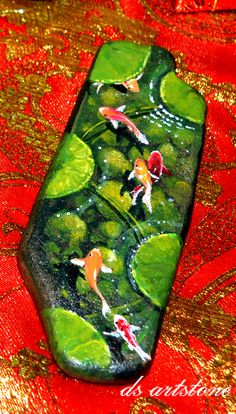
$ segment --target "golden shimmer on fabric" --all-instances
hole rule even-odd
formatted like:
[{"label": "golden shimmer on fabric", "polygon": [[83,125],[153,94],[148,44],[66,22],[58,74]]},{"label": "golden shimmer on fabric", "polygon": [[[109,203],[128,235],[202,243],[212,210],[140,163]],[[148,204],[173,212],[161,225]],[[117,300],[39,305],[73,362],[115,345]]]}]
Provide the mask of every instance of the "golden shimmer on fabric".
[{"label": "golden shimmer on fabric", "polygon": [[198,176],[197,186],[196,189],[195,196],[195,200],[207,206],[212,206],[217,203],[217,199],[220,195],[222,190],[220,185],[214,182],[211,176],[202,172],[200,172]]},{"label": "golden shimmer on fabric", "polygon": [[[160,412],[164,414],[172,414],[174,413],[174,409],[169,406],[164,402],[155,398],[149,397],[139,397],[131,407],[129,414],[150,414]],[[155,408],[155,406],[158,410],[157,412]]]},{"label": "golden shimmer on fabric", "polygon": [[172,52],[175,58],[176,64],[176,72],[180,78],[193,87],[198,90],[201,94],[205,96],[210,95],[216,101],[222,103],[226,103],[231,106],[236,105],[236,86],[230,83],[214,83],[210,77],[205,75],[190,71],[187,66],[185,61],[186,57],[183,52]]}]

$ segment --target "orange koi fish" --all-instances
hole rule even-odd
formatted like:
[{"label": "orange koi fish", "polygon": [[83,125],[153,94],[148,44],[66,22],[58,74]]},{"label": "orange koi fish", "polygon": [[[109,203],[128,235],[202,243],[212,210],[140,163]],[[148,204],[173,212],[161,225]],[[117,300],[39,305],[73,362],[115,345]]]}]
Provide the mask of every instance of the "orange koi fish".
[{"label": "orange koi fish", "polygon": [[97,281],[99,272],[101,271],[105,273],[112,273],[111,269],[103,264],[102,256],[100,250],[97,248],[95,248],[90,251],[86,257],[81,259],[75,258],[71,259],[71,262],[75,265],[82,267],[85,267],[85,276],[90,288],[93,289],[100,299],[102,303],[102,313],[105,318],[106,314],[110,312],[110,308],[105,299],[100,291],[97,286]]},{"label": "orange koi fish", "polygon": [[115,315],[114,316],[114,324],[117,329],[113,332],[109,333],[110,332],[102,332],[106,335],[108,335],[114,337],[122,337],[128,345],[129,349],[132,350],[136,351],[137,353],[144,362],[151,360],[151,357],[145,352],[143,350],[138,343],[135,335],[133,332],[140,329],[141,328],[133,325],[130,325],[126,319],[122,316],[117,314]]},{"label": "orange koi fish", "polygon": [[133,199],[132,204],[135,205],[136,203],[137,198],[140,192],[145,191],[145,193],[142,199],[143,202],[147,207],[151,214],[152,212],[151,200],[152,184],[152,178],[151,173],[150,173],[144,160],[140,158],[137,158],[134,165],[134,169],[129,175],[128,180],[129,180],[135,177],[140,181],[142,185],[137,186],[134,190],[133,193]]},{"label": "orange koi fish", "polygon": [[[131,92],[136,93],[140,92],[139,83],[138,85],[138,80],[142,77],[143,73],[140,74],[140,75],[133,79],[130,79],[121,83],[115,83],[115,85],[121,85],[125,87],[125,89],[126,89]],[[97,94],[101,88],[104,84],[99,82],[96,82],[93,84],[97,85]]]},{"label": "orange koi fish", "polygon": [[140,74],[140,75],[133,79],[128,80],[122,83],[122,84],[128,91],[136,93],[140,92],[140,90],[138,82],[141,78],[143,75],[143,73]]},{"label": "orange koi fish", "polygon": [[107,107],[101,107],[99,108],[99,112],[107,119],[111,122],[114,128],[116,129],[118,128],[118,124],[119,122],[125,124],[127,127],[135,136],[141,143],[148,145],[149,143],[145,135],[141,133],[134,123],[124,114],[121,112],[125,109],[124,105],[117,108]]}]

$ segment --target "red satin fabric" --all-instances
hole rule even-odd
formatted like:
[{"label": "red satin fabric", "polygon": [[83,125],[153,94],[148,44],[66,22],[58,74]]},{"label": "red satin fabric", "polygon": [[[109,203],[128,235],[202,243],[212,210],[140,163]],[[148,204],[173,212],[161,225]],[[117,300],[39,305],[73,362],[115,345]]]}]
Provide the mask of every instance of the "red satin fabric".
[{"label": "red satin fabric", "polygon": [[176,12],[193,12],[210,11],[225,10],[236,9],[236,1],[234,0],[212,0],[208,1],[202,0],[176,0],[176,3],[175,8]]},{"label": "red satin fabric", "polygon": [[[233,392],[233,368],[235,364],[235,280],[236,272],[235,237],[236,189],[235,183],[236,133],[236,83],[235,14],[229,12],[176,15],[171,1],[140,0],[98,1],[13,2],[4,0],[0,5],[0,121],[1,125],[0,140],[0,253],[1,269],[0,298],[0,364],[0,412],[5,413],[55,413],[118,414],[157,413],[198,414],[229,413],[234,411]],[[178,75],[205,95],[207,105],[206,133],[192,218],[158,343],[155,358],[150,370],[141,381],[142,394],[123,397],[119,394],[124,386],[97,385],[73,379],[63,374],[54,363],[46,345],[44,332],[35,307],[18,269],[16,256],[22,232],[26,225],[35,199],[57,145],[62,135],[97,48],[108,39],[125,39],[165,47],[176,57]],[[232,387],[227,397],[201,396],[150,396],[150,390],[156,387],[175,386],[184,380],[189,386],[201,380],[205,387]]]}]

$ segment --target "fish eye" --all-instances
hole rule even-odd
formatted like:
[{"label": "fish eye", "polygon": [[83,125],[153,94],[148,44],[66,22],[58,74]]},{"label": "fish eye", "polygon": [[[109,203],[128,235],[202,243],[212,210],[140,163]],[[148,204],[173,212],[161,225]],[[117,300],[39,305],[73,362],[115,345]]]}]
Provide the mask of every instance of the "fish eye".
[{"label": "fish eye", "polygon": [[89,254],[89,257],[93,256],[92,255],[91,251]]}]

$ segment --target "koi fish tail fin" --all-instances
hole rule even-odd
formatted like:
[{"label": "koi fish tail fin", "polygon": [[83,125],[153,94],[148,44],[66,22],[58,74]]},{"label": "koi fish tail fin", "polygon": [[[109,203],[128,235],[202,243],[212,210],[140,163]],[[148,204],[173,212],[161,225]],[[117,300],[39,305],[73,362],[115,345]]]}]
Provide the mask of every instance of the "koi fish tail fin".
[{"label": "koi fish tail fin", "polygon": [[136,351],[142,360],[142,361],[146,362],[151,360],[151,359],[150,355],[143,351],[141,347],[139,346],[140,347],[136,348]]},{"label": "koi fish tail fin", "polygon": [[137,134],[137,136],[138,140],[142,143],[146,145],[149,145],[149,141],[147,139],[145,135],[140,132]]},{"label": "koi fish tail fin", "polygon": [[106,319],[107,314],[111,312],[111,310],[105,299],[103,299],[102,302],[102,314]]},{"label": "koi fish tail fin", "polygon": [[151,190],[152,190],[151,186],[148,186],[142,199],[143,202],[147,207],[150,213],[152,213],[151,198]]},{"label": "koi fish tail fin", "polygon": [[135,188],[132,192],[132,194],[131,192],[133,198],[132,199],[132,205],[136,205],[136,201],[138,196],[140,193],[141,192],[143,191],[144,187],[141,185],[140,185],[136,187]]},{"label": "koi fish tail fin", "polygon": [[93,288],[93,289],[100,299],[102,303],[102,314],[106,319],[106,315],[111,312],[111,310],[105,299],[100,291],[97,287],[98,286],[94,287]]},{"label": "koi fish tail fin", "polygon": [[170,176],[171,174],[170,170],[168,169],[163,165],[163,173],[165,173],[165,174]]}]

